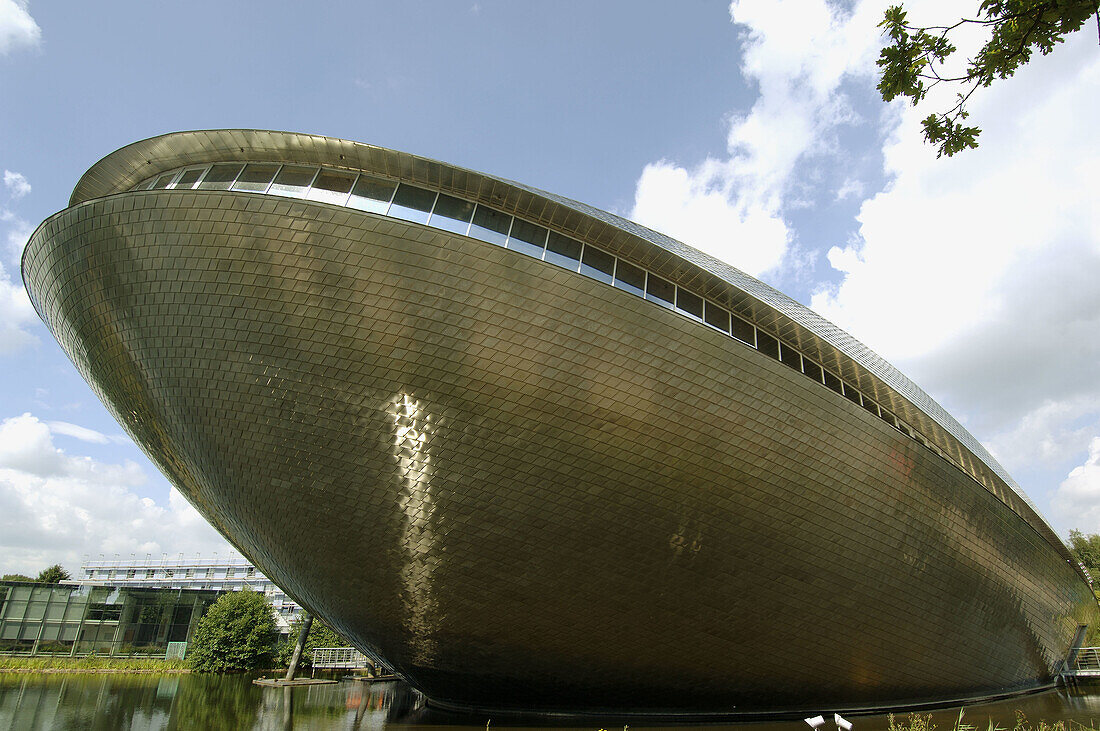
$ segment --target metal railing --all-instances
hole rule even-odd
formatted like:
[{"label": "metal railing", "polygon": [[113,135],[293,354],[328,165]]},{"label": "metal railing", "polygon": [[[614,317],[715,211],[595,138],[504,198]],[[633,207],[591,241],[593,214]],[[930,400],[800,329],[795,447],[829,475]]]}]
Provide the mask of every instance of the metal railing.
[{"label": "metal railing", "polygon": [[1066,674],[1084,677],[1100,677],[1100,647],[1080,647],[1071,656],[1067,663],[1067,669]]},{"label": "metal railing", "polygon": [[366,656],[354,647],[341,647],[339,648],[315,648],[313,652],[312,665],[315,669],[355,669],[371,667],[372,665]]}]

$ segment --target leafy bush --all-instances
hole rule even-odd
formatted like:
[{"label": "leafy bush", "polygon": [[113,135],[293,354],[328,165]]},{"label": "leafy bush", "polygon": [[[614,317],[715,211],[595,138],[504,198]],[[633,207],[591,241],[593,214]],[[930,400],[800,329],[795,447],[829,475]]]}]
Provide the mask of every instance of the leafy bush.
[{"label": "leafy bush", "polygon": [[[318,618],[314,618],[305,644],[300,662],[300,667],[312,667],[313,650],[318,647],[326,648],[331,647],[351,647],[351,643],[328,625]],[[275,659],[278,667],[288,667],[298,637],[300,633],[303,620],[299,618],[292,623],[291,630],[287,638],[280,642],[276,650]]]},{"label": "leafy bush", "polygon": [[273,656],[273,647],[278,635],[273,609],[262,594],[247,589],[224,594],[210,607],[200,620],[188,649],[188,660],[194,670],[201,672],[236,672],[270,666]]}]

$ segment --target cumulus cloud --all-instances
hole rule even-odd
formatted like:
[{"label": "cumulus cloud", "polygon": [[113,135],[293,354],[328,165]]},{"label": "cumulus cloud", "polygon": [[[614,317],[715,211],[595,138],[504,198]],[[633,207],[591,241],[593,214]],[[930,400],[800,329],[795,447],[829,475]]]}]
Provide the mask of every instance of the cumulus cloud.
[{"label": "cumulus cloud", "polygon": [[1086,533],[1100,533],[1100,437],[1095,437],[1090,441],[1087,460],[1081,465],[1073,469],[1058,488],[1051,502],[1054,513],[1056,517]]},{"label": "cumulus cloud", "polygon": [[177,491],[171,489],[166,506],[134,492],[148,481],[142,468],[131,460],[118,464],[101,463],[90,458],[70,455],[55,445],[51,426],[28,413],[0,421],[0,549],[4,572],[32,573],[56,562],[75,570],[83,554],[233,552],[231,548]]},{"label": "cumulus cloud", "polygon": [[41,38],[41,30],[29,13],[26,0],[0,0],[0,55],[4,55],[13,50],[23,47],[33,47],[39,45]]},{"label": "cumulus cloud", "polygon": [[31,192],[31,187],[25,176],[20,173],[4,169],[3,180],[4,185],[8,190],[10,195],[14,200],[23,197]]},{"label": "cumulus cloud", "polygon": [[14,201],[28,194],[31,190],[30,184],[22,174],[4,170],[3,178],[4,188],[7,194],[4,204],[0,206],[0,232],[4,245],[4,257],[0,261],[0,356],[13,353],[38,342],[38,338],[29,330],[38,320],[22,283],[14,280],[8,272],[8,266],[16,268],[23,250],[32,231],[31,226],[8,207]]},{"label": "cumulus cloud", "polygon": [[878,23],[883,5],[863,2],[850,11],[826,2],[735,0],[730,7],[732,21],[744,29],[742,75],[759,86],[759,96],[747,114],[733,115],[727,138],[727,158],[710,158],[692,168],[665,160],[646,165],[638,182],[631,219],[672,236],[756,275],[780,266],[794,236],[783,214],[786,207],[800,205],[795,169],[805,158],[830,152],[834,130],[858,117],[839,88],[846,78],[871,75],[879,44]]},{"label": "cumulus cloud", "polygon": [[1080,33],[1047,57],[1037,58],[1011,79],[994,85],[975,96],[971,116],[984,126],[980,148],[940,160],[921,138],[918,118],[928,110],[902,110],[896,133],[884,150],[891,184],[861,206],[858,241],[829,250],[828,261],[843,275],[839,285],[815,295],[811,306],[896,362],[961,416],[1014,469],[1059,459],[1085,449],[1088,431],[1100,424],[1100,384],[1094,377],[1100,346],[1095,337],[1100,319],[1100,207],[1095,206],[1095,171],[1100,164],[1100,147],[1091,124],[1100,112],[1100,62],[1093,39]]}]

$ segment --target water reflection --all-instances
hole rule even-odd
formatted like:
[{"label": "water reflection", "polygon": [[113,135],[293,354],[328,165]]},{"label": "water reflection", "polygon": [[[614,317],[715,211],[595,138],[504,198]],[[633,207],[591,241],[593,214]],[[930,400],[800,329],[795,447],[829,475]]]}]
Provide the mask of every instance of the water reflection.
[{"label": "water reflection", "polygon": [[[464,730],[549,727],[592,731],[625,727],[668,729],[689,728],[728,731],[805,731],[809,728],[800,720],[683,726],[635,719],[513,719],[445,713],[428,708],[421,696],[404,684],[395,682],[369,683],[346,678],[335,684],[270,689],[253,685],[250,676],[150,675],[0,674],[0,729],[261,729],[364,729],[402,731],[442,727]],[[1031,722],[1073,721],[1087,727],[1100,728],[1100,685],[1079,689],[1071,688],[966,708],[962,722],[977,728],[1015,728],[1017,709]],[[862,716],[850,715],[854,731],[882,731],[889,725],[885,715]],[[951,731],[959,718],[959,708],[932,711],[934,724],[942,731]]]}]

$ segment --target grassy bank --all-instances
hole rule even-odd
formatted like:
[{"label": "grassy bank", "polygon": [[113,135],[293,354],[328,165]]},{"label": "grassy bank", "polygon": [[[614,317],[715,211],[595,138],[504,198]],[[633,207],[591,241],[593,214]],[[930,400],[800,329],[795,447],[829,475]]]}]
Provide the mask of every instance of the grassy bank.
[{"label": "grassy bank", "polygon": [[161,673],[183,673],[191,672],[184,660],[174,659],[168,660],[157,658],[121,658],[94,656],[84,657],[66,657],[46,656],[24,657],[0,656],[0,672],[138,672]]}]

